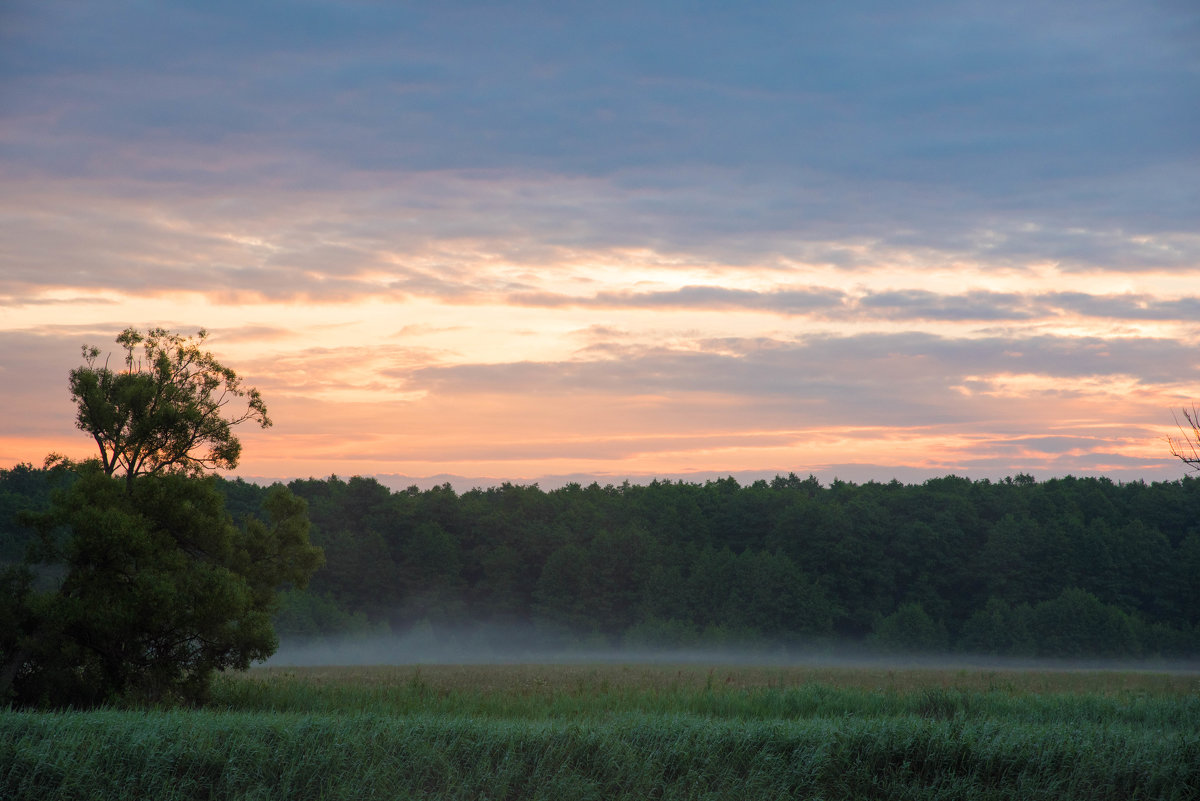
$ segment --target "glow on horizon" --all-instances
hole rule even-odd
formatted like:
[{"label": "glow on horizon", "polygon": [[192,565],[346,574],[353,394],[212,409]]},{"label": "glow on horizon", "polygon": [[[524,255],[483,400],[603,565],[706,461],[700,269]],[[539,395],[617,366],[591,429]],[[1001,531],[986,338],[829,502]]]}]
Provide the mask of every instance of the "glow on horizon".
[{"label": "glow on horizon", "polygon": [[90,441],[75,429],[65,381],[85,342],[107,348],[125,326],[211,331],[210,349],[263,392],[276,427],[243,432],[242,474],[272,478],[353,473],[532,480],[551,475],[627,477],[856,471],[853,476],[1080,474],[1164,480],[1184,474],[1163,439],[1176,432],[1171,413],[1200,396],[1200,220],[1196,48],[1200,14],[1172,4],[1015,3],[970,8],[765,4],[752,16],[731,5],[695,10],[668,0],[592,7],[532,4],[493,17],[447,4],[354,6],[315,0],[281,29],[275,9],[18,0],[7,9],[0,141],[0,465],[40,461],[49,450],[87,457]]},{"label": "glow on horizon", "polygon": [[[986,416],[973,422],[973,434],[944,425],[866,427],[862,424],[759,429],[746,399],[697,394],[579,393],[546,399],[525,395],[520,388],[453,398],[410,386],[386,372],[439,366],[555,362],[618,358],[588,352],[589,330],[576,307],[508,306],[493,299],[363,298],[334,301],[265,301],[233,305],[199,292],[103,293],[97,301],[76,302],[76,291],[53,288],[8,309],[7,325],[18,331],[61,313],[75,319],[60,335],[107,346],[116,329],[116,313],[152,326],[154,314],[184,332],[179,320],[202,320],[212,333],[212,348],[265,392],[278,427],[265,432],[242,431],[246,447],[241,473],[282,477],[339,473],[461,474],[531,479],[548,474],[646,475],[764,470],[799,471],[838,463],[890,463],[942,472],[970,472],[979,461],[995,456],[984,472],[1029,470],[1055,463],[1046,454],[1020,444],[1040,434],[1093,435],[1116,419],[1143,420],[1132,439],[1117,430],[1060,452],[1062,458],[1087,456],[1087,444],[1152,467],[1168,466],[1162,439],[1173,431],[1163,412],[1187,402],[1187,381],[1146,386],[1135,376],[1083,376],[1072,379],[1036,373],[965,374],[944,389],[963,398],[1003,403],[999,433],[988,433]],[[630,347],[663,346],[699,354],[720,352],[723,336],[737,342],[770,332],[784,342],[815,335],[888,334],[918,330],[966,341],[992,334],[976,321],[833,319],[822,309],[806,314],[757,309],[623,308],[618,301],[602,309],[602,325],[621,330]],[[1122,321],[1072,315],[1005,323],[1006,327],[1062,337],[1183,337],[1195,329],[1190,321]],[[0,458],[37,463],[47,451],[89,456],[87,439],[70,428],[70,408],[64,393],[48,401],[62,434],[52,438],[6,436]],[[723,286],[771,292],[777,272],[708,264],[705,275],[737,277]],[[546,291],[574,287],[594,264],[613,264],[599,255],[548,267]],[[697,272],[628,268],[655,292],[695,286]],[[951,286],[917,268],[906,274],[891,266],[879,291]],[[976,279],[991,292],[1022,287],[1011,275],[987,283],[988,270],[958,271],[957,288]],[[592,298],[619,286],[619,270],[591,271]],[[839,276],[848,297],[862,296],[863,273],[821,276],[826,289]],[[1178,292],[1179,277],[1167,274],[1162,282]],[[651,265],[665,260],[643,251],[638,257]],[[1139,294],[1150,295],[1159,287],[1146,279]],[[1159,301],[1190,297],[1182,292],[1155,296]],[[1037,292],[1044,280],[1032,280],[1025,293]],[[729,424],[741,415],[751,416],[739,426]]]}]

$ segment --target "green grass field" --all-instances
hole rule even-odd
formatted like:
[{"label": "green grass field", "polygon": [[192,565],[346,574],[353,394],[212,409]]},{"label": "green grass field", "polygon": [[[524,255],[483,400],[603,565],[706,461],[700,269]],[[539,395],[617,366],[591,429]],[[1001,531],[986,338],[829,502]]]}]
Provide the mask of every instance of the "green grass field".
[{"label": "green grass field", "polygon": [[1051,671],[1040,672],[593,665],[261,669],[219,679],[211,704],[199,710],[109,710],[64,713],[6,712],[0,716],[0,796],[7,799],[400,798],[449,799],[837,798],[938,799],[1200,799],[1200,675]]}]

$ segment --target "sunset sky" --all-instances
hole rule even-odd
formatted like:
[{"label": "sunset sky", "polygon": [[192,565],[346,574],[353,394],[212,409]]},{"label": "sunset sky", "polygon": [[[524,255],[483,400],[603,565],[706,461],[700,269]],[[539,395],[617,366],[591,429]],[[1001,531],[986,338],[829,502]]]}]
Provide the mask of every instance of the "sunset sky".
[{"label": "sunset sky", "polygon": [[1106,475],[1118,480],[1179,478],[1187,471],[1166,449],[1175,410],[1200,400],[1200,5],[1191,0],[950,2],[610,3],[190,2],[7,0],[0,12],[0,467],[41,460],[50,450],[88,457],[91,441],[75,428],[66,378],[86,342],[108,348],[126,326],[210,331],[209,348],[262,391],[276,426],[242,430],[244,477],[378,476],[396,486],[432,476],[542,483],[815,473],[821,479],[920,481],[929,476]]}]

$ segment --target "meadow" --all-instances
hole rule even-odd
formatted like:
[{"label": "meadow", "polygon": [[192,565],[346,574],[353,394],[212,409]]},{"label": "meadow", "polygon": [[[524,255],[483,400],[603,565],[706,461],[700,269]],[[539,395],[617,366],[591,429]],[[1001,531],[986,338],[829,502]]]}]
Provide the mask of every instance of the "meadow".
[{"label": "meadow", "polygon": [[313,668],[263,668],[219,678],[208,705],[194,709],[125,708],[78,712],[7,711],[0,715],[0,797],[11,799],[337,799],[390,798],[461,799],[775,799],[779,798],[1000,799],[1192,799],[1200,797],[1200,674],[1048,670],[1036,671],[662,665],[562,664]]}]

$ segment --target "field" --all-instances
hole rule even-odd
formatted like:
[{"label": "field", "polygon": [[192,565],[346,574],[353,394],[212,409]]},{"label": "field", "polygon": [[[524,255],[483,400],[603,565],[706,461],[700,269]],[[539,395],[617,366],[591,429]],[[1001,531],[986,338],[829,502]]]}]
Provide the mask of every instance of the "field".
[{"label": "field", "polygon": [[763,798],[1193,799],[1200,797],[1200,675],[1183,673],[951,670],[570,664],[345,668],[270,668],[220,678],[211,703],[203,709],[120,709],[62,713],[6,712],[0,715],[0,797],[9,799],[386,798],[524,799]]}]

